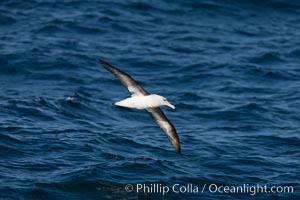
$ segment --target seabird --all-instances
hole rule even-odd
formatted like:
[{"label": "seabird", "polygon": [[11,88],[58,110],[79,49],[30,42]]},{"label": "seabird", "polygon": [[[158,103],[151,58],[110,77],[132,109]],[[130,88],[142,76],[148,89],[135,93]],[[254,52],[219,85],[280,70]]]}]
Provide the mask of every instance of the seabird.
[{"label": "seabird", "polygon": [[120,70],[110,65],[103,60],[99,60],[99,62],[103,67],[114,75],[125,87],[131,95],[131,97],[118,102],[114,103],[115,106],[127,107],[130,108],[143,109],[147,111],[156,123],[163,131],[166,135],[177,153],[181,152],[180,144],[178,134],[177,136],[176,130],[172,123],[168,119],[163,112],[159,107],[164,105],[175,109],[175,106],[168,102],[167,99],[162,96],[155,94],[150,94],[137,83],[131,76]]}]

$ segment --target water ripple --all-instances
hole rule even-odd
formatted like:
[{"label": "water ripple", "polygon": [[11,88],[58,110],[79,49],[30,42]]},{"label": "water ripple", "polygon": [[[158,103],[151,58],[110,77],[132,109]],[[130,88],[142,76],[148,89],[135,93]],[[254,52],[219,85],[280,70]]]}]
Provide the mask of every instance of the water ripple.
[{"label": "water ripple", "polygon": [[[0,5],[0,119],[0,199],[200,199],[245,199],[250,194],[212,194],[208,192],[193,194],[161,194],[127,193],[124,188],[126,184],[160,183],[171,187],[176,183],[184,185],[191,183],[200,187],[205,184],[234,185],[248,184],[287,185],[298,187],[300,113],[299,94],[300,81],[299,58],[299,4],[291,0],[247,1],[236,2],[211,0],[175,2],[154,0],[150,2],[130,1],[80,1],[70,0],[57,2],[33,0],[27,1],[3,1]],[[161,94],[176,106],[176,111],[162,106],[162,109],[176,128],[181,142],[182,154],[176,154],[165,136],[145,111],[114,107],[111,103],[129,97],[128,93],[115,78],[98,64],[99,57],[131,75],[149,92]],[[257,194],[256,199],[299,199],[299,192],[295,188],[293,194]]]}]

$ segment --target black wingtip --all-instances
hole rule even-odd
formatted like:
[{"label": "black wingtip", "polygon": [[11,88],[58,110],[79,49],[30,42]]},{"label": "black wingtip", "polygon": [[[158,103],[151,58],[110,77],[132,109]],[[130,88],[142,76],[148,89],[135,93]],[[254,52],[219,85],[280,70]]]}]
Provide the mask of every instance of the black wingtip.
[{"label": "black wingtip", "polygon": [[168,136],[168,138],[171,143],[171,144],[177,153],[180,154],[181,152],[181,148],[178,136],[177,139],[173,140],[175,139],[170,139]]},{"label": "black wingtip", "polygon": [[177,147],[174,147],[176,152],[179,154],[181,154],[181,150],[180,146],[175,146]]},{"label": "black wingtip", "polygon": [[175,150],[176,152],[180,154],[181,152],[181,148],[180,141],[177,134],[175,129],[174,128],[174,133],[172,134],[174,134],[173,138],[168,136],[168,138],[171,144]]},{"label": "black wingtip", "polygon": [[100,59],[99,58],[99,62],[102,66],[103,65],[107,64],[104,60]]},{"label": "black wingtip", "polygon": [[115,71],[121,71],[119,70],[118,70],[114,67],[109,64],[103,60],[101,59],[99,59],[99,63],[106,69],[112,73],[114,74]]}]

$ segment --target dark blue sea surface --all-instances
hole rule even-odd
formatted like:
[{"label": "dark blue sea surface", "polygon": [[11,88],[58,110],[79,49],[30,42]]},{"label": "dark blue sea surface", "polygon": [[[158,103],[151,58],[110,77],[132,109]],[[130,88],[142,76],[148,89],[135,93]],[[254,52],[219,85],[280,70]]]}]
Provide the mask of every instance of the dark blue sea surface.
[{"label": "dark blue sea surface", "polygon": [[[300,199],[300,2],[291,0],[237,1],[228,0],[180,1],[131,1],[27,0],[1,0],[0,5],[0,199],[40,200],[45,199],[243,199]],[[177,107],[175,111],[167,107],[161,108],[176,127],[181,141],[182,154],[176,153],[163,133],[145,111],[114,107],[111,103],[126,98],[130,95],[123,86],[97,62],[100,58],[128,73],[148,91],[162,95]],[[255,192],[252,187],[266,185],[268,191]],[[232,187],[247,187],[247,191],[233,192]],[[276,191],[270,192],[271,186],[276,186]],[[160,191],[166,188],[170,191],[164,194]]]}]

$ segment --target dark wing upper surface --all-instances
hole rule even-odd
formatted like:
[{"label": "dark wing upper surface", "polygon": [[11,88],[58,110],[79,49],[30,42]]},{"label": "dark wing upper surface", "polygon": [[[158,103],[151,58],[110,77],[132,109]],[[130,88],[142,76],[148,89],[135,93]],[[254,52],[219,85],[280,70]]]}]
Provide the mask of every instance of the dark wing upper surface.
[{"label": "dark wing upper surface", "polygon": [[129,92],[130,92],[131,96],[142,96],[149,95],[149,93],[138,84],[131,76],[120,70],[110,65],[104,61],[103,60],[99,60],[99,63],[116,77],[126,88]]},{"label": "dark wing upper surface", "polygon": [[169,121],[160,108],[156,107],[158,108],[150,108],[146,109],[150,115],[156,123],[163,131],[166,135],[177,153],[180,153],[181,151],[180,142],[175,128],[170,121]]}]

